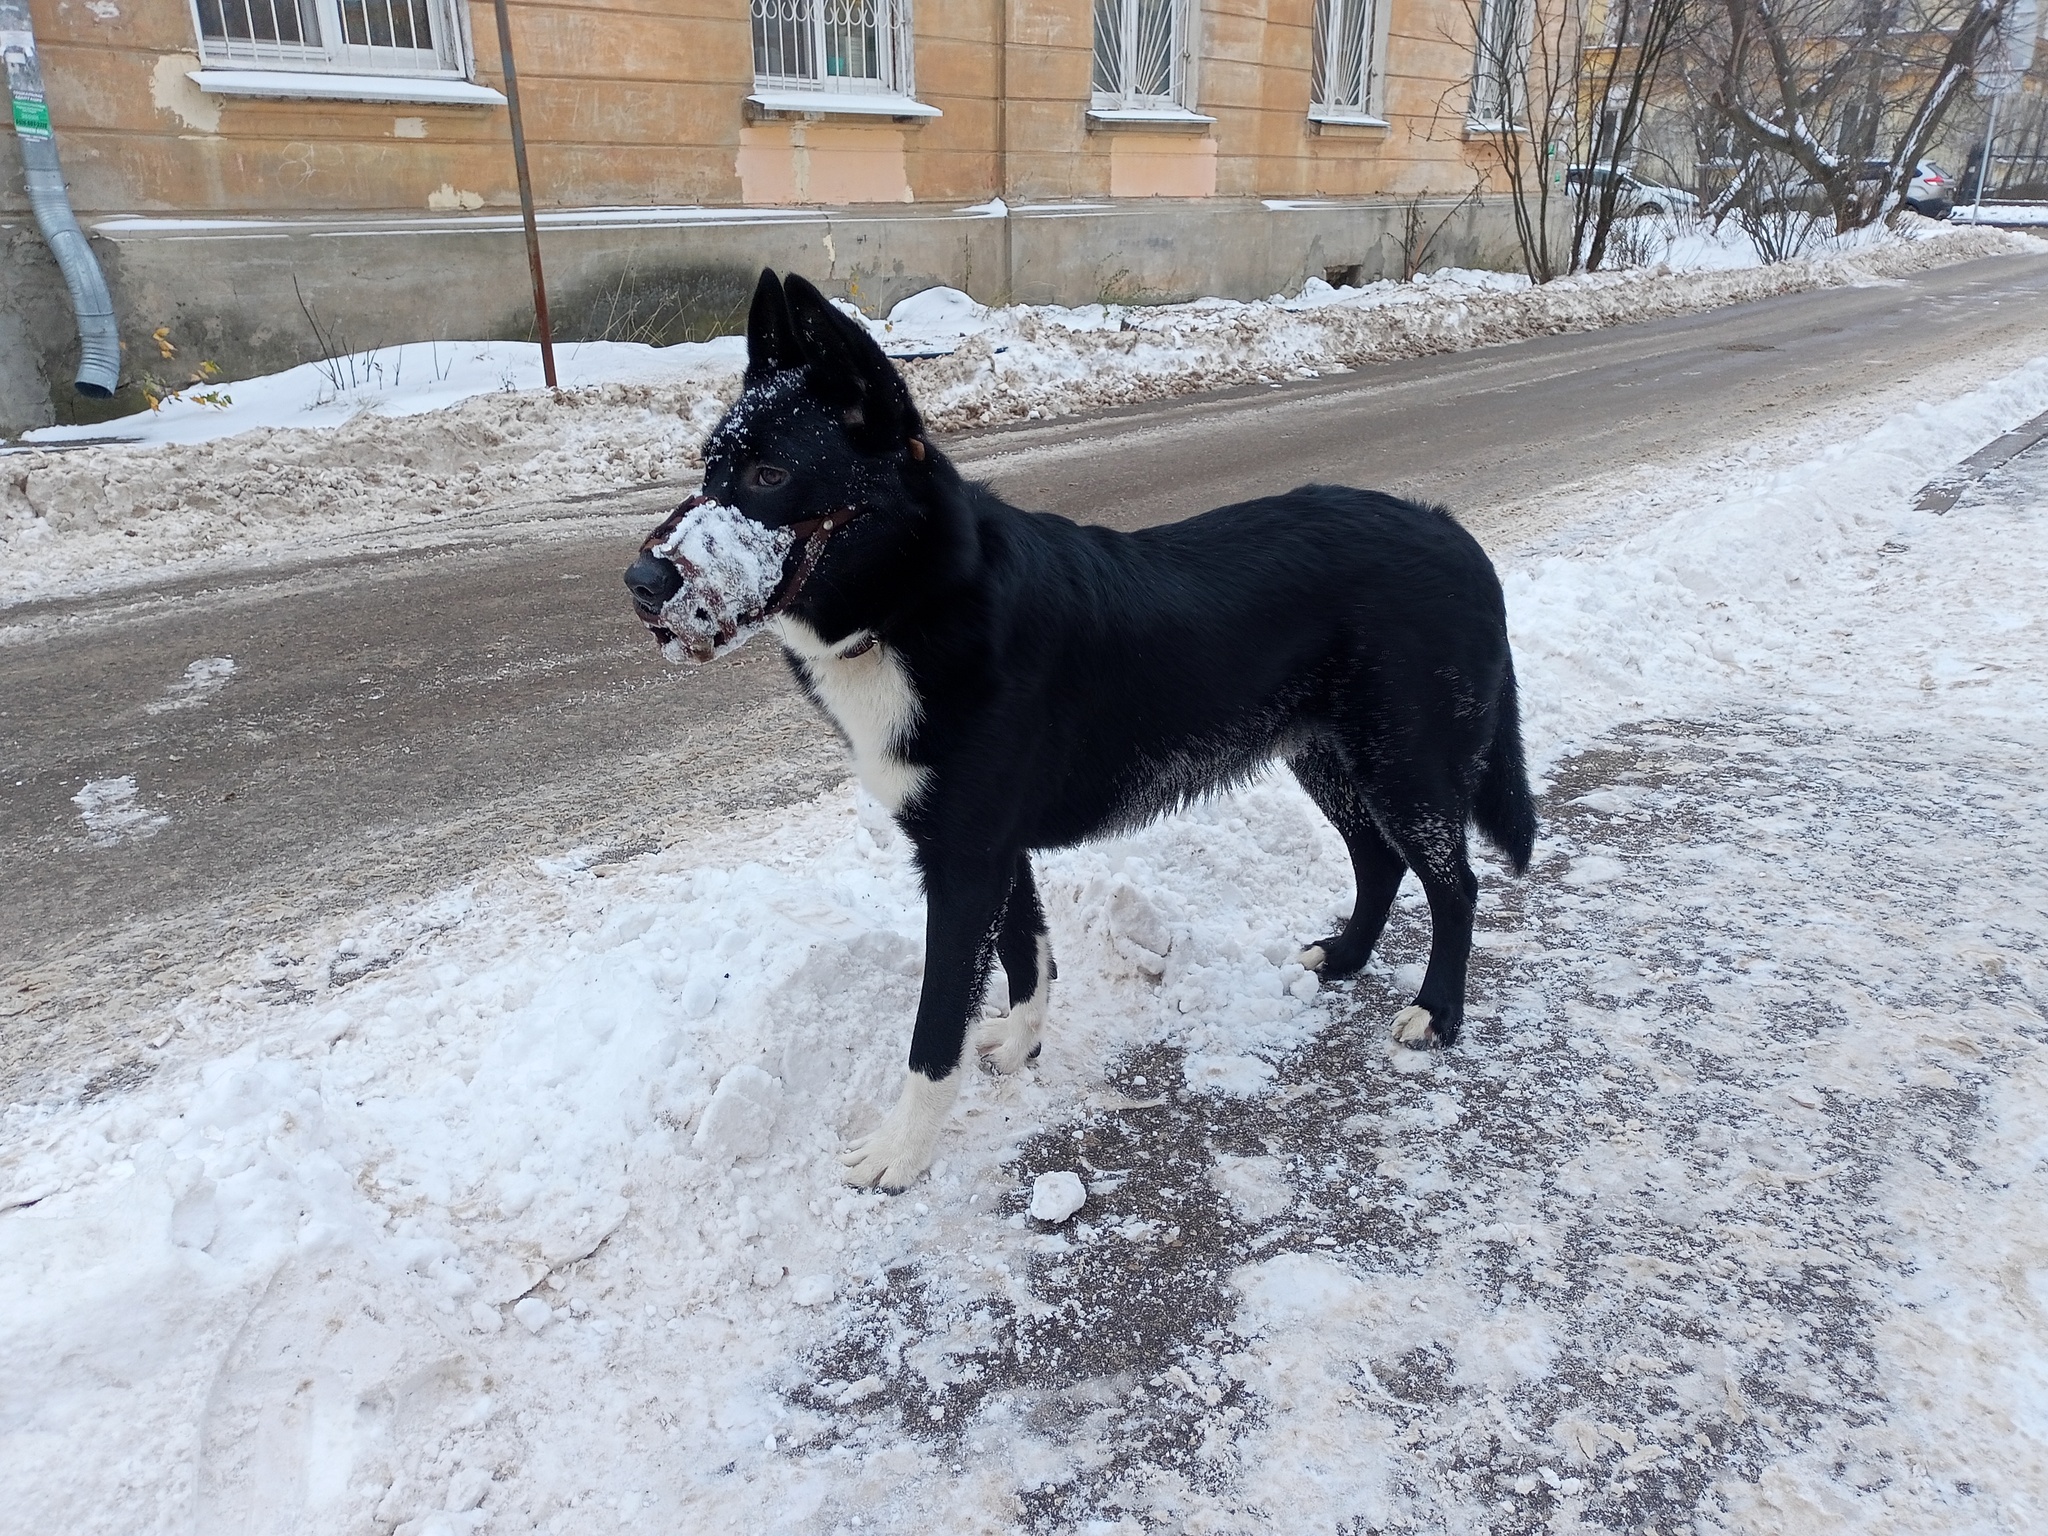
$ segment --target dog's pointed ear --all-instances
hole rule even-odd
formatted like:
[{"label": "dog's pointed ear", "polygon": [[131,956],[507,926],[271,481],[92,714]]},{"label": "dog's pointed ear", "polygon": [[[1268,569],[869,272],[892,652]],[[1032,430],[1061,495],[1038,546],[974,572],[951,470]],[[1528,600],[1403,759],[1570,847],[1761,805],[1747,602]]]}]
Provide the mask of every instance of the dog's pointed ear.
[{"label": "dog's pointed ear", "polygon": [[782,284],[771,269],[763,269],[749,311],[747,330],[747,364],[743,380],[744,386],[750,387],[762,382],[774,373],[803,366],[804,360]]},{"label": "dog's pointed ear", "polygon": [[913,457],[922,458],[924,428],[903,378],[863,326],[834,307],[817,288],[793,273],[784,285],[790,311],[810,372],[811,388],[821,401],[837,411],[857,446],[869,453],[911,452]]}]

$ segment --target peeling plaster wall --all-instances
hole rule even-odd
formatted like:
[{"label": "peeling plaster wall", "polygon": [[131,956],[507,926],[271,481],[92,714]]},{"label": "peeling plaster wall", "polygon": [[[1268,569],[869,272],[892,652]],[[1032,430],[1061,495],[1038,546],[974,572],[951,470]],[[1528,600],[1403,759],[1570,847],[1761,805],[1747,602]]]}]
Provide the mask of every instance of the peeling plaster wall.
[{"label": "peeling plaster wall", "polygon": [[798,122],[745,128],[741,132],[736,167],[743,203],[752,206],[788,206],[910,202],[914,200],[907,173],[906,130],[892,126],[846,125],[815,122]]},{"label": "peeling plaster wall", "polygon": [[1174,134],[1139,134],[1120,131],[1110,135],[1110,195],[1117,198],[1167,197],[1202,198],[1213,196],[1217,189],[1217,142],[1214,138]]}]

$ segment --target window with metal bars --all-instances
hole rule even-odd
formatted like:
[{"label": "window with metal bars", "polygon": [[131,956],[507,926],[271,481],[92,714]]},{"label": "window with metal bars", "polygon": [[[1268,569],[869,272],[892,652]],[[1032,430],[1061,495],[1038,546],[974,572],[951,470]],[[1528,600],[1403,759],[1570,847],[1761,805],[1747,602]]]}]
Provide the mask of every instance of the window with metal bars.
[{"label": "window with metal bars", "polygon": [[1525,82],[1528,68],[1532,11],[1530,0],[1480,0],[1477,15],[1477,42],[1468,121],[1474,127],[1494,129],[1516,126],[1525,114]]},{"label": "window with metal bars", "polygon": [[756,87],[841,93],[913,95],[910,0],[750,0]]},{"label": "window with metal bars", "polygon": [[461,28],[451,0],[192,0],[202,59],[205,64],[387,75],[458,77],[467,75]]},{"label": "window with metal bars", "polygon": [[1376,0],[1317,0],[1312,60],[1311,118],[1322,121],[1377,123],[1383,119],[1381,64],[1385,6]]},{"label": "window with metal bars", "polygon": [[1092,106],[1096,111],[1194,110],[1192,39],[1193,0],[1093,0],[1094,33]]}]

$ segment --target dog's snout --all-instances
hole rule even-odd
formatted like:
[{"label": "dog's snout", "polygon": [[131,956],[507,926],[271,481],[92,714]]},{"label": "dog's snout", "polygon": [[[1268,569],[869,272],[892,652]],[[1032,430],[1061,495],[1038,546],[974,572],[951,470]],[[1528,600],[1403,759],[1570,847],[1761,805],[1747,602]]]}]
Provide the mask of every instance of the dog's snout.
[{"label": "dog's snout", "polygon": [[674,564],[651,553],[642,553],[628,569],[624,579],[637,607],[648,613],[658,612],[683,585],[683,578]]}]

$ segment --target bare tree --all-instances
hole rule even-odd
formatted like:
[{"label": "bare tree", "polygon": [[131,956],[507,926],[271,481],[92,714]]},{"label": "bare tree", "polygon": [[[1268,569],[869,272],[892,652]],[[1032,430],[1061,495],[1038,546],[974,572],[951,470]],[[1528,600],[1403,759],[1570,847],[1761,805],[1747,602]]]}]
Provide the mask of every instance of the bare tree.
[{"label": "bare tree", "polygon": [[1638,212],[1623,196],[1622,170],[1634,163],[1645,118],[1664,86],[1666,68],[1697,0],[1610,0],[1600,45],[1582,51],[1581,112],[1574,123],[1572,164],[1586,167],[1573,188],[1573,270],[1597,270],[1605,263],[1616,219]]},{"label": "bare tree", "polygon": [[1596,269],[1606,261],[1616,222],[1640,211],[1619,174],[1633,165],[1643,124],[1662,90],[1665,67],[1699,0],[1605,0],[1597,41],[1590,35],[1586,0],[1466,0],[1476,40],[1474,73],[1465,107],[1466,131],[1483,134],[1509,196],[1524,265],[1531,279],[1540,283],[1567,272]]},{"label": "bare tree", "polygon": [[[1412,281],[1428,262],[1439,238],[1451,222],[1479,202],[1485,187],[1484,176],[1479,176],[1471,190],[1446,207],[1426,193],[1411,198],[1402,206],[1399,226],[1382,237],[1392,239],[1398,248],[1400,281]],[[1444,209],[1432,224],[1428,218],[1432,202]]]},{"label": "bare tree", "polygon": [[1711,106],[1732,134],[1738,165],[1733,194],[1719,199],[1723,207],[1759,216],[1758,198],[1780,170],[1804,186],[1781,189],[1796,196],[1809,186],[1831,212],[1837,232],[1862,227],[1897,206],[1941,123],[1963,93],[1980,50],[1995,31],[2009,0],[1726,0],[1712,43],[1716,67]]},{"label": "bare tree", "polygon": [[1821,236],[1823,220],[1810,179],[1791,156],[1760,146],[1752,136],[1739,133],[1719,104],[1728,59],[1728,29],[1724,0],[1700,0],[1694,25],[1674,59],[1674,72],[1683,87],[1684,113],[1692,146],[1695,182],[1703,199],[1701,213],[1717,229],[1732,218],[1766,262],[1773,263],[1797,257]]},{"label": "bare tree", "polygon": [[1562,215],[1569,195],[1559,154],[1570,141],[1581,76],[1580,14],[1576,0],[1466,0],[1476,40],[1474,70],[1463,112],[1466,133],[1483,136],[1507,187],[1525,270],[1533,282],[1544,283],[1572,268],[1573,251]]},{"label": "bare tree", "polygon": [[1797,161],[1777,151],[1752,147],[1705,210],[1716,225],[1732,215],[1765,263],[1777,263],[1801,256],[1822,234],[1824,223],[1833,222],[1811,204],[1811,185]]}]

